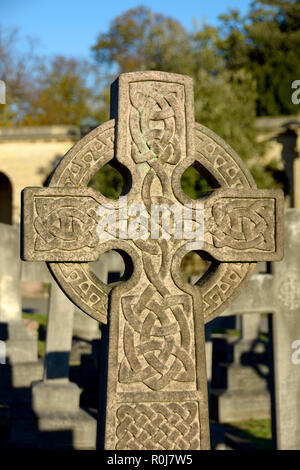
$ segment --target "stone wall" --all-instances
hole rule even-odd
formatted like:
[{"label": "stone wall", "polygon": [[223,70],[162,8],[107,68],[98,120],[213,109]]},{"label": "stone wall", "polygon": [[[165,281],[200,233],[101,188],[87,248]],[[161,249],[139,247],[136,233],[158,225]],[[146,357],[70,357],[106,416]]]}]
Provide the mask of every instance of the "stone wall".
[{"label": "stone wall", "polygon": [[[20,220],[20,194],[22,189],[26,186],[42,186],[59,159],[70,149],[80,136],[78,128],[74,126],[43,126],[39,127],[13,128],[4,128],[0,129],[0,173],[4,174],[8,179],[12,188],[12,222],[18,224]],[[1,204],[9,204],[8,200],[4,200]]]}]

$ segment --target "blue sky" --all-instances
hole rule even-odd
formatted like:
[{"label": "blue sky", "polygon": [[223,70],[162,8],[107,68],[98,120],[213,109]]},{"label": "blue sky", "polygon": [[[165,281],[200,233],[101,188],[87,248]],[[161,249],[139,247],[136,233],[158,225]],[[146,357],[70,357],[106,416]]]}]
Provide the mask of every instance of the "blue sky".
[{"label": "blue sky", "polygon": [[95,42],[98,34],[108,30],[110,21],[127,10],[142,4],[149,7],[155,12],[170,16],[178,20],[188,29],[192,29],[194,19],[202,23],[204,19],[208,23],[216,25],[218,16],[231,8],[237,8],[245,15],[251,0],[139,0],[42,0],[0,0],[0,22],[3,26],[20,28],[20,33],[24,36],[28,35],[39,40],[39,51],[44,54],[60,54],[77,57],[91,57],[90,48]]}]

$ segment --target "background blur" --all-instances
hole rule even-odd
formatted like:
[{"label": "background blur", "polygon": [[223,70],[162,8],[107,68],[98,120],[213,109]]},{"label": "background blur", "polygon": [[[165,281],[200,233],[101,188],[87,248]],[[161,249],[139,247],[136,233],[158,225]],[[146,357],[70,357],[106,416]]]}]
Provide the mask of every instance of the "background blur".
[{"label": "background blur", "polygon": [[[299,152],[298,130],[300,105],[292,103],[292,82],[300,78],[300,0],[266,0],[253,2],[232,0],[208,2],[197,1],[175,2],[149,1],[142,5],[135,1],[115,1],[110,4],[94,0],[84,2],[70,1],[2,0],[0,7],[0,79],[6,83],[6,104],[0,107],[0,192],[6,200],[11,191],[11,208],[6,204],[1,221],[19,222],[19,191],[27,184],[44,184],[56,163],[80,136],[109,118],[109,85],[120,72],[151,69],[187,74],[193,77],[195,85],[195,106],[196,120],[210,128],[226,140],[247,162],[259,187],[283,187],[287,196],[287,205],[294,205],[291,161]],[[90,183],[110,197],[118,197],[123,178],[108,166]],[[209,184],[191,167],[182,177],[183,189],[195,199]],[[25,167],[27,180],[23,181]]]}]

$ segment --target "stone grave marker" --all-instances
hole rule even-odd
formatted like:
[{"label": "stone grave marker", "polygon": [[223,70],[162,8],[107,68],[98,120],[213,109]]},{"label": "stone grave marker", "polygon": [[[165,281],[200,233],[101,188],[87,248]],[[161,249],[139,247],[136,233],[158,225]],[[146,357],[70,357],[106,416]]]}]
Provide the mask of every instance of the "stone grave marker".
[{"label": "stone grave marker", "polygon": [[271,274],[255,274],[243,292],[224,313],[229,315],[258,313],[273,314],[272,326],[275,392],[273,396],[273,423],[275,443],[276,448],[282,450],[295,450],[300,448],[300,406],[299,402],[300,378],[300,371],[298,361],[297,342],[300,338],[300,324],[299,320],[300,308],[300,237],[300,211],[296,209],[287,209],[285,215],[285,258],[278,263],[271,264]]},{"label": "stone grave marker", "polygon": [[215,335],[213,342],[214,370],[210,399],[211,409],[211,417],[221,423],[269,418],[270,414],[271,400],[268,387],[270,370],[267,344],[259,339],[261,315],[257,313],[241,314],[241,334],[240,339],[233,335]]},{"label": "stone grave marker", "polygon": [[0,339],[5,345],[5,354],[4,363],[0,365],[0,400],[2,404],[12,405],[30,400],[30,388],[32,381],[41,379],[42,375],[42,363],[38,361],[37,348],[37,339],[28,331],[22,318],[21,289],[21,262],[19,256],[19,232],[18,228],[7,224],[0,224],[0,254],[1,258],[0,267]]},{"label": "stone grave marker", "polygon": [[68,299],[53,279],[44,263],[23,263],[22,276],[25,281],[36,280],[47,283],[51,283],[47,309],[46,351],[44,360],[42,364],[43,374],[31,386],[31,402],[30,407],[17,409],[14,413],[11,429],[11,440],[14,445],[18,445],[38,448],[91,449],[95,448],[97,420],[80,408],[80,388],[69,380],[69,359],[72,342],[74,304]]},{"label": "stone grave marker", "polygon": [[[102,413],[104,448],[110,449],[209,449],[209,428],[205,356],[204,323],[219,315],[241,290],[252,272],[257,261],[282,259],[282,224],[283,196],[280,190],[258,190],[249,172],[234,151],[211,131],[194,122],[193,85],[191,78],[182,75],[151,71],[122,74],[112,86],[111,113],[113,119],[95,129],[71,149],[56,169],[47,188],[26,188],[23,193],[23,259],[34,261],[47,261],[55,278],[73,302],[92,317],[108,325],[103,338],[108,360],[102,371],[104,384],[106,413]],[[127,199],[112,201],[86,186],[95,172],[113,158],[126,181]],[[198,215],[204,216],[204,234],[193,238],[190,231],[180,238],[164,229],[163,217],[150,228],[148,222],[153,206],[165,206],[170,212],[174,205],[183,213],[185,207],[192,216],[195,234],[203,221]],[[104,285],[91,270],[87,262],[97,260],[100,254],[113,248],[124,253],[128,280],[114,287]],[[196,286],[191,286],[181,278],[180,266],[183,256],[196,246],[215,260],[209,270]],[[192,165],[202,169],[217,189],[204,196],[198,205],[182,192],[181,177],[185,169]],[[136,237],[134,232],[137,203],[142,207],[139,219],[140,234]],[[109,237],[114,226],[114,216],[118,221],[118,237]]]}]

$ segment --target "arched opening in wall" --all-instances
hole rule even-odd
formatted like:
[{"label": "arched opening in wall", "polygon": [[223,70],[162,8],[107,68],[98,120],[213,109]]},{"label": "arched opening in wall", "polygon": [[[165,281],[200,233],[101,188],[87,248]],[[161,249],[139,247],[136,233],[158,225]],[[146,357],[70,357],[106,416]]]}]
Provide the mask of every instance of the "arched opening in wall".
[{"label": "arched opening in wall", "polygon": [[0,223],[12,224],[12,186],[10,181],[4,173],[0,173]]}]

